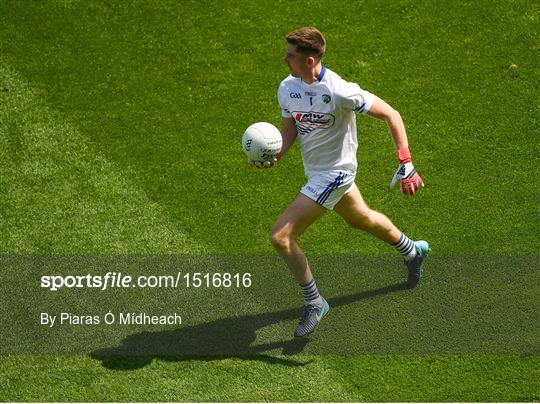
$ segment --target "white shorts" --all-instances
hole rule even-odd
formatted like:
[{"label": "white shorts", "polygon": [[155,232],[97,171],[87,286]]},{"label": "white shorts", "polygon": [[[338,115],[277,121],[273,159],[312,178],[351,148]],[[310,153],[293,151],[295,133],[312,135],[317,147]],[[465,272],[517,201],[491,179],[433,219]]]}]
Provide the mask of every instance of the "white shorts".
[{"label": "white shorts", "polygon": [[354,183],[355,175],[347,171],[328,171],[330,172],[317,173],[310,176],[306,185],[304,185],[300,192],[324,207],[328,209],[333,209],[335,205],[339,202],[344,195],[352,190]]}]

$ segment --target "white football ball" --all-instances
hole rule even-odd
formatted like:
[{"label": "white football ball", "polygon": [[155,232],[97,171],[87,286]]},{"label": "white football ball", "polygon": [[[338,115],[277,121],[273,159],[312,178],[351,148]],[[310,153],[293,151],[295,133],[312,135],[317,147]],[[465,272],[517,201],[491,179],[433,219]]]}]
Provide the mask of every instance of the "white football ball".
[{"label": "white football ball", "polygon": [[243,149],[249,160],[261,162],[269,161],[272,162],[277,154],[281,151],[282,145],[282,137],[280,131],[272,124],[265,122],[259,122],[253,124],[247,128],[242,138]]}]

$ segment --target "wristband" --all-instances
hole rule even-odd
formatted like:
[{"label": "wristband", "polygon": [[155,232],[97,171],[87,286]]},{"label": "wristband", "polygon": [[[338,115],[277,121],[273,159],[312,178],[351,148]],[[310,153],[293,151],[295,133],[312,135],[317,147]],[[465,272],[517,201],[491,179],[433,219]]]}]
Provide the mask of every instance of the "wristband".
[{"label": "wristband", "polygon": [[410,154],[409,148],[402,148],[397,150],[397,156],[400,163],[401,164],[403,164],[408,163],[412,161],[411,156],[411,152]]}]

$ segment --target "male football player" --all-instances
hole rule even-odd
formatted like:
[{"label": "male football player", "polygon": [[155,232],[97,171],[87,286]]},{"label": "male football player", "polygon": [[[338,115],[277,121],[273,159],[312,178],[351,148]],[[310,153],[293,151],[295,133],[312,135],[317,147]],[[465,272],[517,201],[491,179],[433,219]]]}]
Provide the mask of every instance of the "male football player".
[{"label": "male football player", "polygon": [[[272,244],[281,256],[299,284],[304,298],[304,307],[300,321],[295,331],[295,337],[302,337],[314,331],[321,319],[329,310],[329,305],[319,292],[307,259],[297,240],[300,235],[327,210],[334,210],[353,228],[366,231],[396,248],[403,256],[408,271],[407,284],[411,289],[419,282],[422,272],[421,263],[428,253],[429,247],[426,241],[413,241],[405,235],[383,214],[369,208],[364,201],[355,182],[357,163],[356,157],[357,145],[356,112],[384,120],[387,124],[396,147],[399,166],[391,182],[391,188],[399,183],[403,194],[412,196],[424,185],[412,163],[405,128],[400,114],[385,102],[371,93],[362,89],[358,84],[346,81],[322,64],[322,58],[325,52],[326,42],[320,31],[310,26],[290,32],[287,36],[287,47],[285,61],[291,73],[279,86],[278,99],[282,112],[282,128],[283,146],[279,157],[285,155],[296,138],[300,138],[302,156],[307,182],[298,195],[279,218],[273,227],[270,238]],[[264,167],[275,165],[267,162]]]}]

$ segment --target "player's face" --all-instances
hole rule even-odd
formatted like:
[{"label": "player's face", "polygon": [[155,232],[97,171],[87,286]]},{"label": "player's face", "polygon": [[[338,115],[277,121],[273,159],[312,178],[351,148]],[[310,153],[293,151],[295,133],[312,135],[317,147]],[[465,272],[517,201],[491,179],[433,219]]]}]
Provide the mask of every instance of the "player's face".
[{"label": "player's face", "polygon": [[296,45],[288,44],[285,57],[285,62],[288,66],[290,70],[292,76],[297,77],[301,77],[308,67],[307,56],[297,52]]}]

